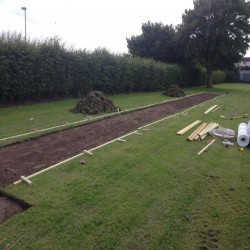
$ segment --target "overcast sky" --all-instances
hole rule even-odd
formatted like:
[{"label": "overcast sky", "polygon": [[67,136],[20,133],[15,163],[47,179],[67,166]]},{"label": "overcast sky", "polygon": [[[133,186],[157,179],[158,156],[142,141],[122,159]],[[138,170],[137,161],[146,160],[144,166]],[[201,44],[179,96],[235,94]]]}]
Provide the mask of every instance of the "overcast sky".
[{"label": "overcast sky", "polygon": [[[20,9],[23,6],[27,7],[27,36],[31,38],[43,38],[57,36],[63,40],[68,46],[72,46],[76,49],[80,48],[90,50],[100,47],[104,47],[112,52],[119,53],[127,53],[127,47],[126,37],[130,37],[141,33],[141,24],[148,21],[155,22],[161,22],[165,25],[173,24],[174,26],[182,22],[181,16],[186,9],[193,9],[193,0],[120,0],[69,0],[65,1],[61,0],[0,0],[0,31],[14,31],[24,33],[24,11]],[[250,56],[250,50],[247,55]]]}]

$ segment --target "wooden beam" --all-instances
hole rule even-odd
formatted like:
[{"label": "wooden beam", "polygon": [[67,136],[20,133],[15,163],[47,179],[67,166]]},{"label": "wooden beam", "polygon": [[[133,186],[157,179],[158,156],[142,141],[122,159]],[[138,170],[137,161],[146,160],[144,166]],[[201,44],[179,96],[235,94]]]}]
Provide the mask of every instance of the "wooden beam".
[{"label": "wooden beam", "polygon": [[83,152],[90,155],[93,155],[93,153],[87,150],[84,150]]},{"label": "wooden beam", "polygon": [[217,111],[220,107],[218,107],[213,110],[211,111],[213,112]]},{"label": "wooden beam", "polygon": [[187,140],[191,141],[194,140],[194,139],[198,134],[200,132],[207,126],[207,122],[206,124],[205,122],[199,126],[193,133],[191,133],[187,139]]},{"label": "wooden beam", "polygon": [[211,107],[204,112],[204,114],[208,114],[209,113],[219,105],[215,105]]},{"label": "wooden beam", "polygon": [[200,137],[198,137],[202,140],[204,140],[204,138],[209,134],[207,133],[205,134]]},{"label": "wooden beam", "polygon": [[200,139],[199,133],[200,133],[210,126],[212,123],[210,123],[206,125],[203,129],[204,130],[202,130],[195,136],[194,140],[196,140],[200,141],[201,137]]},{"label": "wooden beam", "polygon": [[198,120],[189,125],[177,132],[178,135],[182,135],[183,134],[195,126],[201,122],[202,121]]},{"label": "wooden beam", "polygon": [[204,135],[211,131],[211,130],[216,128],[220,125],[217,123],[210,123],[210,125],[204,129],[204,130],[199,133],[198,134],[200,138]]},{"label": "wooden beam", "polygon": [[204,147],[201,151],[197,153],[199,155],[205,151],[208,147],[214,143],[216,139],[213,139],[209,144]]},{"label": "wooden beam", "polygon": [[20,177],[21,181],[22,181],[27,184],[30,185],[33,183],[27,178],[28,177],[22,176]]}]

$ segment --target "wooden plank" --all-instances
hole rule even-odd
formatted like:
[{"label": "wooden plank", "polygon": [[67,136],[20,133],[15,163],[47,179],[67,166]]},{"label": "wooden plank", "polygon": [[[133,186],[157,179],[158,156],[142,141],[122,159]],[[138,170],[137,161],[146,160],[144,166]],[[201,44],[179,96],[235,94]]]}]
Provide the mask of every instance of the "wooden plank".
[{"label": "wooden plank", "polygon": [[25,183],[29,185],[33,184],[32,183],[27,177],[23,176],[21,176],[20,179]]},{"label": "wooden plank", "polygon": [[209,134],[207,133],[205,134],[198,138],[200,138],[200,140],[204,140],[204,138]]},{"label": "wooden plank", "polygon": [[209,113],[219,105],[215,105],[211,107],[204,112],[204,114],[208,114]]},{"label": "wooden plank", "polygon": [[183,134],[195,126],[201,122],[202,121],[198,120],[194,122],[184,128],[177,132],[178,135],[182,135]]},{"label": "wooden plank", "polygon": [[201,137],[200,139],[199,133],[200,133],[211,125],[213,123],[209,123],[202,129],[204,130],[202,130],[198,133],[197,134],[194,139],[195,140],[196,140],[200,141]]},{"label": "wooden plank", "polygon": [[217,111],[220,107],[218,107],[213,110],[211,111],[213,112]]},{"label": "wooden plank", "polygon": [[212,124],[199,133],[198,134],[200,138],[205,134],[207,133],[213,129],[217,128],[219,125],[218,123],[212,123]]},{"label": "wooden plank", "polygon": [[194,140],[196,140],[200,141],[201,139],[199,135],[200,132],[201,134],[203,130],[204,131],[208,128],[213,124],[213,122],[209,122],[211,123],[208,123],[206,127],[201,130],[195,137]]},{"label": "wooden plank", "polygon": [[196,141],[200,141],[199,135],[197,134],[194,139]]},{"label": "wooden plank", "polygon": [[209,144],[204,147],[201,151],[197,153],[199,155],[203,153],[208,147],[214,143],[216,139],[213,139]]},{"label": "wooden plank", "polygon": [[93,155],[93,153],[87,150],[84,150],[83,152],[90,155]]},{"label": "wooden plank", "polygon": [[192,141],[198,134],[200,132],[207,126],[207,122],[206,124],[205,122],[197,128],[193,133],[191,133],[187,139],[187,140]]}]

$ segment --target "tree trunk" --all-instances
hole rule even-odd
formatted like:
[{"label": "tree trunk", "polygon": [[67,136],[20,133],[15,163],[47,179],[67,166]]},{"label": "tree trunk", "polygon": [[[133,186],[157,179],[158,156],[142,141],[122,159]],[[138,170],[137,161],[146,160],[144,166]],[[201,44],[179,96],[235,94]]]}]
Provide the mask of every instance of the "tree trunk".
[{"label": "tree trunk", "polygon": [[206,87],[208,88],[212,88],[213,80],[213,69],[211,68],[207,68],[207,78]]}]

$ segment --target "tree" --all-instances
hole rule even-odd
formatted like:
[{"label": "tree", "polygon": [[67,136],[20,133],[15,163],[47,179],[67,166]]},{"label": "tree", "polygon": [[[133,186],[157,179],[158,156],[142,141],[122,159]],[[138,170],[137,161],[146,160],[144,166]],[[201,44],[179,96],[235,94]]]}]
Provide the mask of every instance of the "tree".
[{"label": "tree", "polygon": [[180,28],[180,36],[185,43],[185,49],[188,55],[197,61],[207,69],[207,87],[212,87],[212,83],[213,71],[216,69],[223,69],[231,67],[234,64],[239,61],[246,52],[249,46],[250,25],[248,20],[250,17],[250,2],[246,2],[243,0],[194,0],[194,10],[186,10],[182,17],[183,22]]},{"label": "tree", "polygon": [[161,23],[152,23],[148,21],[147,23],[143,23],[141,28],[142,30],[142,34],[137,36],[133,36],[129,39],[127,38],[128,47],[130,55],[148,58],[152,58],[158,61],[173,63],[180,61],[175,51],[176,46],[175,45],[176,30],[172,25],[168,26],[168,25],[165,26]]}]

